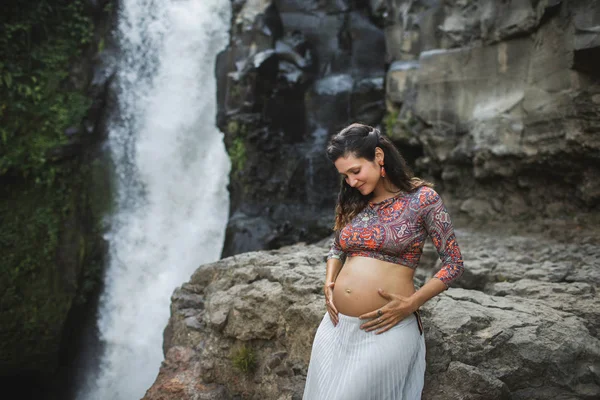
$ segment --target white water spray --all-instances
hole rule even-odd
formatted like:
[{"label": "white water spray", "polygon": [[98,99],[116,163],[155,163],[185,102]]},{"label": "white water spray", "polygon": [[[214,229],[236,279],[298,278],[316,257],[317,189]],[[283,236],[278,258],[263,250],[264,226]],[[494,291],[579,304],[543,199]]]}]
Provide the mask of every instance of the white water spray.
[{"label": "white water spray", "polygon": [[101,297],[98,326],[104,350],[96,372],[90,372],[88,382],[79,392],[77,398],[88,400],[128,400],[141,398],[156,378],[162,359],[162,333],[168,321],[170,298],[174,288],[185,282],[200,264],[215,261],[220,257],[228,214],[229,202],[226,187],[230,165],[220,133],[215,126],[216,106],[215,55],[227,45],[230,15],[230,0],[121,0],[117,35],[121,48],[121,59],[118,66],[118,114],[109,125],[109,144],[118,180],[116,206],[107,240],[110,244],[109,264],[105,278],[105,290]]}]

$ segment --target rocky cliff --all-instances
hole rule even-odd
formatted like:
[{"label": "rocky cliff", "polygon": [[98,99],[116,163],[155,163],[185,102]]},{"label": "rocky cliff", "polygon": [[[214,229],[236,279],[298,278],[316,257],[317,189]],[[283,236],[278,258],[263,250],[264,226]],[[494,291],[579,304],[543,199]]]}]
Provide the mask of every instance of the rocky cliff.
[{"label": "rocky cliff", "polygon": [[386,36],[388,56],[392,63],[387,72],[386,98],[392,112],[387,121],[388,133],[401,143],[415,143],[422,146],[424,155],[416,161],[418,166],[442,183],[444,190],[459,199],[460,210],[476,218],[569,217],[581,209],[597,211],[600,198],[599,136],[600,64],[600,3],[592,1],[514,1],[505,3],[494,1],[417,1],[411,2],[393,1],[380,6],[379,11],[387,15]]},{"label": "rocky cliff", "polygon": [[376,125],[384,116],[385,41],[383,31],[371,17],[367,5],[353,5],[345,1],[253,1],[232,2],[233,12],[230,44],[217,61],[218,101],[218,125],[225,134],[225,140],[233,165],[230,179],[231,213],[223,255],[229,255],[262,248],[274,248],[301,240],[314,241],[330,234],[331,214],[338,184],[336,174],[324,156],[324,146],[330,134],[355,119]]},{"label": "rocky cliff", "polygon": [[[548,226],[545,235],[494,230],[458,230],[457,236],[464,255],[466,271],[455,287],[429,301],[423,309],[427,351],[426,383],[423,398],[433,400],[469,399],[494,400],[594,399],[600,397],[600,299],[597,295],[599,285],[600,233],[580,227],[577,235],[564,235],[564,228]],[[245,253],[202,266],[172,296],[171,317],[164,334],[164,361],[156,381],[143,400],[197,399],[301,399],[313,336],[325,310],[322,289],[327,244],[326,240],[313,245],[300,244],[275,250]],[[427,242],[415,282],[420,285],[440,267],[433,245]]]},{"label": "rocky cliff", "polygon": [[110,165],[100,146],[105,136],[104,122],[110,100],[107,90],[111,75],[107,62],[113,6],[111,1],[81,1],[63,2],[46,0],[27,4],[11,0],[3,4],[0,59],[0,141],[0,242],[2,257],[0,264],[0,381],[8,391],[15,385],[23,398],[49,396],[49,388],[55,385],[59,364],[70,357],[75,349],[82,321],[90,315],[89,302],[99,287],[106,248],[102,235],[104,229],[103,216],[111,204]]},{"label": "rocky cliff", "polygon": [[230,190],[232,201],[224,256],[303,241],[312,242],[328,234],[338,183],[334,169],[324,158],[324,147],[329,137],[343,126],[354,121],[380,126],[398,145],[417,173],[436,182],[452,208],[474,220],[556,218],[574,218],[580,211],[597,213],[600,196],[600,113],[599,3],[590,0],[496,1],[387,0],[335,1],[248,0],[232,2],[231,42],[217,62],[218,95],[218,125],[222,129],[233,164]]}]

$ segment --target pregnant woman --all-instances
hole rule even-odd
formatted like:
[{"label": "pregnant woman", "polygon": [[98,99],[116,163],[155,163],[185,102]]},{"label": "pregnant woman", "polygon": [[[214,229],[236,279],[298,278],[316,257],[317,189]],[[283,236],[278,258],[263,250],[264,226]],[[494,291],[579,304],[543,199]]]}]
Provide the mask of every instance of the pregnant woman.
[{"label": "pregnant woman", "polygon": [[[421,398],[425,368],[425,342],[418,310],[426,301],[445,290],[463,271],[463,262],[449,215],[440,197],[429,183],[414,177],[396,147],[376,129],[362,124],[352,124],[333,137],[327,149],[327,155],[343,178],[336,209],[335,238],[327,258],[326,282],[324,287],[327,311],[320,324],[314,339],[303,400],[413,400]],[[415,292],[413,277],[427,236],[432,239],[443,265],[433,278]]]}]

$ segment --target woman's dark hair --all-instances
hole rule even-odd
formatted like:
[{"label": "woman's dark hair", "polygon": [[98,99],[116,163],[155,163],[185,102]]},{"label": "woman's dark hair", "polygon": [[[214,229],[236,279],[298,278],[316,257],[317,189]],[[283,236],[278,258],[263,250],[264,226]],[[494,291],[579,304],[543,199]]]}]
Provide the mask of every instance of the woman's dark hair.
[{"label": "woman's dark hair", "polygon": [[[374,161],[376,147],[382,148],[384,155],[384,166],[388,180],[402,192],[410,192],[422,186],[433,186],[432,184],[415,177],[412,171],[394,144],[377,129],[370,126],[357,123],[353,123],[332,137],[326,151],[328,159],[334,163],[338,158],[352,155],[357,158],[363,158],[369,161]],[[356,189],[352,187],[342,178],[336,209],[334,230],[340,230],[366,206],[372,195],[364,196]]]}]

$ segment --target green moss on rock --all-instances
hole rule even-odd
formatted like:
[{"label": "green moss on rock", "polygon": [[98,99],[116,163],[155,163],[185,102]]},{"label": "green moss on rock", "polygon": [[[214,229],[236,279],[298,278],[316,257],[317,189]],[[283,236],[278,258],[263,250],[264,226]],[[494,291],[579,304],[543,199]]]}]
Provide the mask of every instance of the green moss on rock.
[{"label": "green moss on rock", "polygon": [[[0,374],[9,375],[25,372],[51,374],[55,366],[66,319],[75,302],[84,301],[99,281],[102,263],[103,242],[101,238],[102,224],[98,222],[109,205],[110,187],[106,187],[102,196],[96,197],[97,191],[89,191],[90,182],[100,182],[107,172],[85,165],[88,144],[82,137],[82,122],[92,102],[85,94],[86,84],[72,76],[72,64],[82,57],[84,48],[99,48],[98,43],[92,44],[94,25],[81,0],[68,1],[46,0],[24,3],[16,0],[4,1],[2,15],[3,33],[0,37],[0,227],[0,355]],[[70,136],[64,133],[72,127]]]},{"label": "green moss on rock", "polygon": [[233,139],[232,144],[228,150],[233,169],[235,172],[243,170],[245,166],[246,160],[246,151],[244,142],[242,138],[237,137]]},{"label": "green moss on rock", "polygon": [[73,205],[68,200],[72,193],[72,187],[68,184],[41,185],[24,180],[17,184],[3,185],[0,191],[0,217],[2,221],[2,235],[0,239],[3,250],[3,256],[0,262],[0,272],[2,276],[0,287],[1,298],[0,323],[0,351],[3,355],[0,371],[4,372],[18,366],[28,369],[44,369],[56,356],[47,349],[58,349],[61,331],[77,287],[70,287],[59,270],[65,266],[57,264],[59,241],[64,229],[63,222],[73,210]]}]

